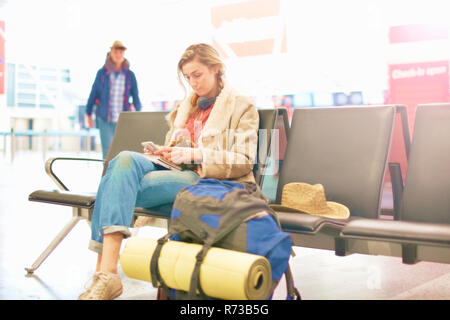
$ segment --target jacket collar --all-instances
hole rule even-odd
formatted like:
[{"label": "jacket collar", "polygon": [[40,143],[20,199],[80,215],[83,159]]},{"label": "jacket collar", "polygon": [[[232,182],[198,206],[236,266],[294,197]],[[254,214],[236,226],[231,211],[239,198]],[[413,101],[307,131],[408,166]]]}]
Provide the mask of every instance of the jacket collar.
[{"label": "jacket collar", "polygon": [[[104,67],[106,70],[106,74],[109,74],[115,71],[115,65],[111,58],[110,59],[109,55],[105,62]],[[124,63],[123,61],[120,71],[120,72],[124,71],[126,73],[129,69],[129,63],[127,59],[124,59]]]},{"label": "jacket collar", "polygon": [[[215,103],[202,131],[201,137],[207,137],[217,135],[228,127],[230,118],[234,111],[235,105],[234,101],[236,97],[233,89],[225,82],[223,88],[217,97]],[[189,112],[193,107],[191,103],[192,99],[194,93],[191,93],[188,98],[181,103],[177,111],[176,117],[174,121],[174,127],[177,129],[184,128],[189,116]]]}]

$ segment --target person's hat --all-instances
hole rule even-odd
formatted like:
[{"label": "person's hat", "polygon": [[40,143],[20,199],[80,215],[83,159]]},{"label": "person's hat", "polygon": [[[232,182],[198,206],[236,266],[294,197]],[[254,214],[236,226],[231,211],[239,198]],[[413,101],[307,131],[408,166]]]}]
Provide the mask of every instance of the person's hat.
[{"label": "person's hat", "polygon": [[350,215],[349,209],[344,205],[334,202],[326,200],[325,191],[323,185],[319,184],[312,185],[305,183],[294,182],[286,184],[283,188],[282,193],[281,205],[271,205],[271,208],[276,211],[291,212],[299,212],[336,219],[347,219]]},{"label": "person's hat", "polygon": [[123,49],[125,50],[127,49],[123,44],[121,41],[116,40],[111,47],[111,49],[115,48],[119,49]]}]

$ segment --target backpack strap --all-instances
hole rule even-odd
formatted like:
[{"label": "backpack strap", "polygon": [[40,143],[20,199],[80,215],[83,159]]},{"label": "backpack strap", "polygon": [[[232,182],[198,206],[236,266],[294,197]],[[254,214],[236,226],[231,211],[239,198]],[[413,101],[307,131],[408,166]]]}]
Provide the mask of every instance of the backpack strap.
[{"label": "backpack strap", "polygon": [[160,285],[163,289],[168,297],[169,297],[170,292],[168,291],[170,290],[163,280],[159,272],[159,270],[158,261],[161,253],[162,247],[168,240],[172,235],[173,234],[169,233],[164,236],[158,239],[156,247],[151,259],[150,268],[151,279],[153,287],[157,288]]},{"label": "backpack strap", "polygon": [[[203,299],[207,296],[205,294],[202,290],[200,284],[200,268],[203,261],[209,249],[210,249],[212,245],[213,244],[209,243],[208,244],[204,244],[201,250],[197,253],[196,258],[196,262],[191,278],[189,291],[188,295],[188,299],[190,300],[199,299],[197,298]],[[197,289],[200,293],[200,295],[197,295]]]},{"label": "backpack strap", "polygon": [[[288,296],[287,297],[288,300],[301,300],[301,296],[297,288],[295,287],[292,274],[289,263],[288,262],[287,270],[286,268],[285,275],[287,291]],[[280,230],[283,230],[277,214],[273,209],[269,207],[269,212],[275,220]],[[291,250],[291,254],[294,258],[295,254],[295,253],[293,249]]]},{"label": "backpack strap", "polygon": [[301,300],[301,296],[297,288],[295,287],[292,274],[289,263],[288,265],[285,274],[286,283],[287,293],[287,300]]}]

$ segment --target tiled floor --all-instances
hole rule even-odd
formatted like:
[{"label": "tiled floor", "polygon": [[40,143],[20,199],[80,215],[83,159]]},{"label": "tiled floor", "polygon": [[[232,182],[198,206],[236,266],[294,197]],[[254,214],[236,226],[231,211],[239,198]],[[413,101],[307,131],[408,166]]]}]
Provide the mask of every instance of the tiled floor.
[{"label": "tiled floor", "polygon": [[[84,221],[80,222],[32,276],[27,276],[24,268],[29,267],[47,245],[71,217],[71,208],[45,204],[29,202],[27,198],[30,192],[38,189],[55,188],[54,184],[45,173],[41,153],[19,152],[12,164],[6,156],[0,155],[0,299],[76,299],[90,279],[94,269],[96,258],[95,254],[87,249],[90,232],[88,224]],[[450,299],[450,265],[424,262],[413,265],[404,265],[399,258],[377,256],[353,255],[345,257],[336,257],[332,251],[295,247],[296,256],[290,260],[296,284],[305,299]],[[65,172],[72,190],[96,190],[101,167],[92,165],[88,167],[80,165]],[[148,283],[128,278],[121,272],[125,290],[120,299],[156,299],[156,290]],[[165,229],[157,227],[144,227],[139,230],[139,236],[154,237],[164,234]],[[275,299],[282,299],[284,292],[281,286],[275,293]]]}]

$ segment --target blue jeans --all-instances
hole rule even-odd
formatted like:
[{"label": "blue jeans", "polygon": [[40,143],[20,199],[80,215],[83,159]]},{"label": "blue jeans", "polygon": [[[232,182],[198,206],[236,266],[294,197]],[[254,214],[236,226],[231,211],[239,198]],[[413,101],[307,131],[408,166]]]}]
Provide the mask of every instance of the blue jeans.
[{"label": "blue jeans", "polygon": [[188,170],[183,171],[169,170],[154,164],[144,156],[138,153],[129,151],[123,151],[110,161],[106,173],[102,178],[98,190],[91,222],[92,235],[88,248],[98,253],[102,252],[103,235],[108,233],[121,232],[125,238],[131,235],[128,228],[131,224],[135,206],[150,208],[173,203],[178,192],[184,187],[197,181],[199,177],[195,172]]},{"label": "blue jeans", "polygon": [[116,127],[116,123],[114,122],[108,122],[104,120],[99,117],[97,117],[97,125],[99,129],[101,143],[102,149],[103,159],[106,159],[107,154],[112,142],[114,134]]}]

